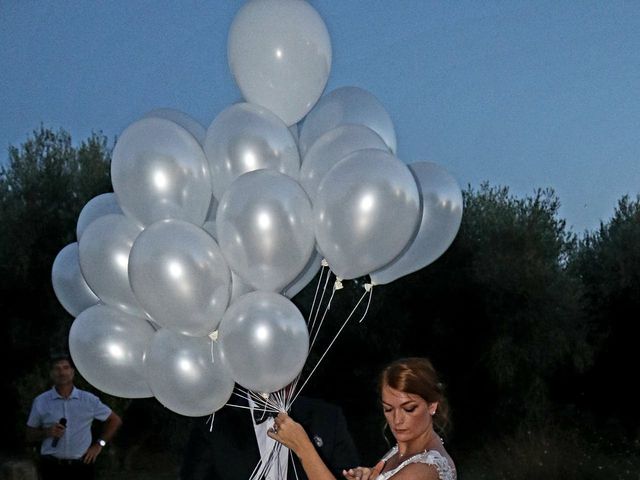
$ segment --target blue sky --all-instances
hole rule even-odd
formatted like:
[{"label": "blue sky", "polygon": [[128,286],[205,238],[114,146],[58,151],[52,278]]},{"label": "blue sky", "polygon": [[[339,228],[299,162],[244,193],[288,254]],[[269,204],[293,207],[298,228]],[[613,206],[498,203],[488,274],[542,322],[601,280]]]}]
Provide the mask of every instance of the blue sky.
[{"label": "blue sky", "polygon": [[[476,1],[436,2],[420,0],[311,0],[329,28],[333,51],[333,63],[326,92],[346,84],[361,87],[376,95],[392,117],[398,139],[398,157],[408,163],[427,159],[445,167],[463,186],[477,187],[485,180],[494,185],[507,185],[516,196],[530,195],[537,188],[554,187],[562,203],[561,214],[577,234],[609,219],[620,196],[640,194],[640,1]],[[0,4],[0,146],[4,163],[8,144],[19,146],[38,125],[68,130],[77,143],[97,130],[112,138],[150,110],[166,107],[180,109],[207,127],[219,112],[241,98],[228,67],[226,54],[228,29],[242,1],[58,1],[2,0]]]}]

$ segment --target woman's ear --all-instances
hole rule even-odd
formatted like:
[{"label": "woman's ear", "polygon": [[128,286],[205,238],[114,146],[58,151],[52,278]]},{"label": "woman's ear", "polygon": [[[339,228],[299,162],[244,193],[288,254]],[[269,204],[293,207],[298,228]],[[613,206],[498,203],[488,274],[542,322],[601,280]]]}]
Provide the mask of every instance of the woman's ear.
[{"label": "woman's ear", "polygon": [[438,402],[427,403],[428,409],[428,410],[431,416],[435,415],[436,412],[438,407]]}]

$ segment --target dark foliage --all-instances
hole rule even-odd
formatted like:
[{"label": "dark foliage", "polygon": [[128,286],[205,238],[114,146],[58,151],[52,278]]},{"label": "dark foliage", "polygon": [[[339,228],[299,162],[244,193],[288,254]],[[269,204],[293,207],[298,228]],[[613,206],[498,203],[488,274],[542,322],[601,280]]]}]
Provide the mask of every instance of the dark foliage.
[{"label": "dark foliage", "polygon": [[[520,456],[546,454],[533,448],[538,439],[580,449],[580,456],[592,446],[606,443],[595,432],[603,433],[621,445],[631,445],[638,435],[640,397],[633,385],[634,352],[640,328],[636,319],[640,300],[640,201],[622,198],[611,221],[578,239],[558,216],[559,200],[551,190],[539,190],[524,198],[513,197],[506,187],[482,186],[465,190],[462,227],[450,248],[431,265],[391,283],[373,288],[370,305],[364,289],[367,278],[345,282],[345,288],[336,292],[307,365],[306,373],[316,364],[358,301],[364,298],[305,388],[305,392],[342,405],[364,461],[371,464],[386,448],[376,390],[376,375],[384,364],[401,356],[417,355],[430,357],[443,376],[452,408],[453,428],[446,437],[451,452],[471,466],[486,451],[488,438],[496,440],[490,445],[508,444]],[[57,302],[51,284],[51,266],[59,250],[75,240],[75,226],[81,208],[94,196],[111,190],[109,171],[111,150],[103,136],[95,134],[75,148],[68,133],[40,128],[19,148],[10,148],[8,166],[0,171],[0,294],[3,306],[2,333],[6,340],[1,359],[12,367],[2,382],[12,420],[3,450],[19,447],[31,397],[46,380],[43,367],[50,352],[65,348],[72,319]],[[159,451],[167,447],[178,456],[190,421],[165,409],[154,400],[119,401],[108,398],[127,420],[114,445],[125,451],[134,451],[142,442]],[[293,300],[308,317],[318,284],[316,278]],[[556,456],[540,471],[547,477],[567,469]],[[484,458],[497,473],[499,463],[509,472],[513,456]],[[592,439],[575,438],[571,426],[593,422],[593,431],[581,427],[580,432]],[[538,427],[555,421],[570,433],[564,434]],[[328,299],[325,295],[317,320],[321,319]],[[504,478],[529,478],[506,472]],[[173,439],[168,443],[153,443],[158,438]],[[586,471],[589,467],[576,463],[575,467]],[[331,294],[332,278],[326,294]],[[363,323],[357,322],[368,311]]]},{"label": "dark foliage", "polygon": [[[60,305],[55,296],[51,283],[51,268],[56,255],[67,244],[75,241],[76,222],[81,209],[92,196],[111,190],[109,171],[111,151],[104,136],[96,133],[75,148],[68,133],[40,127],[20,148],[10,147],[8,166],[0,169],[0,224],[2,228],[0,239],[0,293],[3,309],[2,330],[5,346],[2,350],[3,364],[13,367],[3,379],[2,391],[7,393],[5,400],[11,404],[11,411],[18,411],[18,403],[26,400],[17,398],[16,381],[45,361],[51,352],[63,350],[67,347],[67,334],[72,318]],[[16,447],[15,439],[20,438],[26,417],[10,427],[17,429],[10,435],[2,435],[3,448]]]}]

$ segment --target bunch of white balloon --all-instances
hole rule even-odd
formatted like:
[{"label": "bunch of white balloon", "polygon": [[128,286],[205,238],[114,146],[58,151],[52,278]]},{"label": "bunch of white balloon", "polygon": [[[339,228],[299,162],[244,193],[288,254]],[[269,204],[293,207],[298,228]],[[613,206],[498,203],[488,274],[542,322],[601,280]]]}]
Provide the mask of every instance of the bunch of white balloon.
[{"label": "bunch of white balloon", "polygon": [[[304,0],[251,0],[242,7],[232,23],[228,39],[229,66],[246,102],[231,105],[217,116],[206,130],[182,111],[157,109],[125,128],[114,149],[111,169],[114,192],[95,197],[86,204],[78,218],[77,242],[67,246],[57,255],[51,273],[58,301],[75,317],[69,336],[70,352],[80,372],[93,386],[112,395],[135,398],[155,396],[164,406],[182,415],[200,416],[221,408],[231,396],[235,383],[255,392],[274,392],[294,380],[303,367],[309,352],[309,333],[303,316],[290,299],[316,275],[324,258],[337,277],[344,280],[369,275],[373,284],[384,284],[430,264],[448,248],[458,231],[462,213],[462,196],[457,182],[440,166],[426,161],[407,165],[395,157],[396,135],[389,115],[373,95],[358,87],[340,87],[321,98],[330,72],[332,53],[328,31],[319,14]],[[304,119],[298,139],[296,123]]]}]

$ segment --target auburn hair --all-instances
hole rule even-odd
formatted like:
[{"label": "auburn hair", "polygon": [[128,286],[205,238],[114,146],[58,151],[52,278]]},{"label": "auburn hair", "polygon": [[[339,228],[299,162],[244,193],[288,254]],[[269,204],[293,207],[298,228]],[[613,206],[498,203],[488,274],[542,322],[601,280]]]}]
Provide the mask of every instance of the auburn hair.
[{"label": "auburn hair", "polygon": [[449,406],[445,396],[444,386],[440,381],[439,376],[429,359],[420,357],[409,357],[396,360],[384,368],[379,377],[378,384],[378,391],[381,396],[383,386],[387,385],[391,388],[409,394],[418,395],[428,403],[438,402],[438,406],[433,417],[434,428],[443,435],[450,425]]}]

